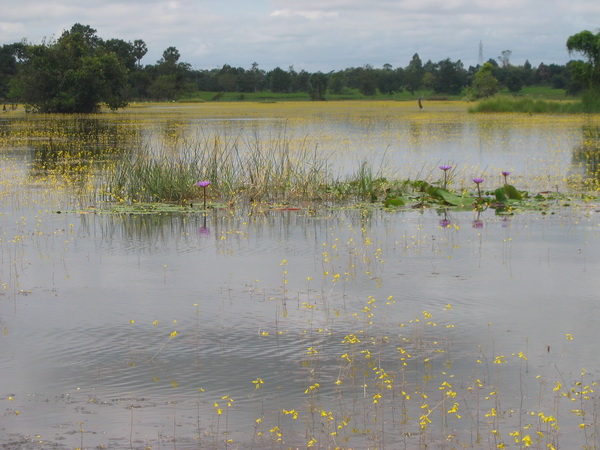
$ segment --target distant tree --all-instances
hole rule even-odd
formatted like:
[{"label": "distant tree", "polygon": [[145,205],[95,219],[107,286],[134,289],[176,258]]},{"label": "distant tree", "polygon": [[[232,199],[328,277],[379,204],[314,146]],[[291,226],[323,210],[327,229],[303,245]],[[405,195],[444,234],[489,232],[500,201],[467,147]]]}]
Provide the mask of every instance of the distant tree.
[{"label": "distant tree", "polygon": [[18,69],[18,63],[24,51],[24,43],[15,43],[13,44],[7,44],[0,47],[0,100],[5,101],[9,99],[9,95],[11,80],[16,76]]},{"label": "distant tree", "polygon": [[144,41],[142,40],[135,40],[133,44],[133,53],[137,61],[137,65],[139,69],[141,66],[141,60],[146,54],[148,50],[146,45]]},{"label": "distant tree", "polygon": [[504,78],[504,84],[510,92],[515,93],[520,92],[524,84],[523,79],[522,70],[516,67],[512,66],[508,66],[505,70],[506,74]]},{"label": "distant tree", "polygon": [[[170,87],[172,82],[174,83],[175,94],[171,94],[170,91],[166,91],[163,95],[169,98],[179,97],[186,92],[190,83],[187,83],[191,73],[191,66],[187,63],[183,62],[179,62],[180,54],[176,47],[171,46],[164,50],[162,57],[153,69],[153,78],[156,82],[159,76],[166,76],[157,84],[160,86]],[[168,84],[165,80],[169,80]],[[156,94],[156,89],[153,90]]]},{"label": "distant tree", "polygon": [[308,71],[304,70],[297,72],[294,70],[292,65],[289,70],[290,78],[290,86],[291,92],[310,92],[310,79],[311,75]]},{"label": "distant tree", "polygon": [[532,66],[528,59],[526,60],[522,67],[522,75],[523,83],[526,85],[531,85],[533,82],[534,75],[534,71]]},{"label": "distant tree", "polygon": [[328,79],[327,75],[320,72],[316,72],[310,76],[310,84],[309,93],[311,100],[325,100],[325,95],[327,88],[328,83]]},{"label": "distant tree", "polygon": [[241,84],[243,92],[258,92],[266,87],[265,80],[265,72],[259,68],[258,63],[254,62],[251,66],[250,70],[246,70],[242,76]]},{"label": "distant tree", "polygon": [[461,61],[452,62],[449,58],[441,61],[436,64],[436,74],[434,89],[436,92],[445,93],[453,95],[459,94],[464,86],[466,86],[467,77],[467,73]]},{"label": "distant tree", "polygon": [[376,94],[377,90],[377,78],[376,73],[371,65],[367,64],[361,68],[357,69],[355,81],[357,86],[360,93],[366,96],[372,96]]},{"label": "distant tree", "polygon": [[219,91],[230,92],[240,91],[238,84],[239,76],[243,74],[244,70],[241,68],[237,69],[227,64],[225,64],[221,69],[217,77],[217,82],[219,86]]},{"label": "distant tree", "polygon": [[377,87],[381,93],[386,94],[393,94],[398,92],[402,92],[403,88],[404,79],[403,78],[404,72],[402,68],[398,68],[397,70],[386,69],[379,71],[377,79]]},{"label": "distant tree", "polygon": [[180,54],[176,47],[171,46],[164,50],[162,57],[163,58],[156,63],[160,64],[175,65],[178,61],[180,58]]},{"label": "distant tree", "polygon": [[568,50],[570,54],[575,53],[580,53],[585,56],[586,61],[577,61],[570,65],[573,78],[582,85],[592,90],[600,90],[600,32],[595,34],[589,31],[585,30],[569,37],[566,44]]},{"label": "distant tree", "polygon": [[96,36],[96,31],[88,26],[76,24],[69,31],[65,31],[57,41],[45,42],[39,45],[26,45],[24,49],[23,60],[20,64],[13,91],[33,110],[41,112],[74,113],[89,113],[98,111],[104,102],[111,109],[123,108],[127,103],[124,93],[124,89],[127,83],[127,68],[123,60],[113,51],[105,47],[102,39]]},{"label": "distant tree", "polygon": [[425,73],[422,62],[418,54],[416,52],[412,58],[409,64],[404,71],[404,77],[406,89],[413,95],[416,91],[422,87],[423,77]]},{"label": "distant tree", "polygon": [[329,77],[328,88],[331,93],[338,95],[342,93],[347,86],[345,75],[342,71],[338,71],[330,74]]},{"label": "distant tree", "polygon": [[277,67],[271,71],[267,73],[267,79],[269,84],[269,88],[272,92],[277,93],[283,93],[290,92],[291,84],[291,74],[285,71],[279,67]]},{"label": "distant tree", "polygon": [[120,39],[111,39],[104,42],[104,47],[108,50],[114,52],[124,63],[128,70],[132,71],[136,69],[136,63],[137,61],[135,53],[135,49],[134,45],[128,42],[124,41]]},{"label": "distant tree", "polygon": [[149,97],[158,101],[161,100],[170,100],[175,99],[178,94],[177,84],[177,80],[176,75],[172,74],[168,75],[160,75],[154,79],[148,88],[147,93]]},{"label": "distant tree", "polygon": [[474,76],[472,83],[470,92],[473,97],[478,98],[484,98],[492,96],[498,91],[498,81],[493,74],[493,66],[489,63],[484,63],[483,65]]},{"label": "distant tree", "polygon": [[498,57],[498,59],[501,63],[502,67],[505,68],[509,66],[510,64],[510,58],[512,54],[512,50],[505,50],[501,52],[501,56]]}]

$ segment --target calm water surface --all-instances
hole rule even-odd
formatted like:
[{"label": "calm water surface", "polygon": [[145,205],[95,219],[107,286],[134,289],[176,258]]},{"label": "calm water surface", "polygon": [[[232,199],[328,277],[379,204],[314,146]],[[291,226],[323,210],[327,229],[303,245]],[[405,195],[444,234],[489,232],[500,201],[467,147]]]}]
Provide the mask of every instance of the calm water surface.
[{"label": "calm water surface", "polygon": [[[305,448],[312,438],[315,447],[370,448],[414,448],[425,441],[434,447],[468,446],[485,449],[501,441],[515,445],[511,432],[543,429],[546,439],[564,448],[598,444],[595,393],[576,394],[600,378],[598,275],[600,271],[600,208],[592,202],[575,208],[552,204],[548,214],[527,213],[505,218],[486,212],[370,211],[322,207],[318,210],[215,209],[206,214],[120,215],[69,212],[72,198],[41,187],[28,191],[11,187],[13,174],[30,165],[33,146],[7,149],[11,162],[2,169],[0,297],[0,443],[11,448],[146,448]],[[551,170],[527,181],[541,189],[569,175],[573,147],[581,144],[581,123],[545,123],[522,130],[511,123],[461,122],[450,113],[438,121],[424,117],[391,130],[391,120],[331,120],[329,131],[322,122],[301,124],[287,132],[311,137],[338,136],[338,143],[321,142],[325,152],[347,145],[358,153],[370,145],[389,155],[397,161],[408,158],[412,166],[458,160],[447,155],[450,148],[471,164],[538,170],[546,160]],[[539,423],[540,412],[559,418],[560,434]],[[462,418],[448,412],[454,401],[442,393],[453,388]],[[202,127],[247,128],[231,119]],[[429,407],[432,424],[422,432],[418,419]],[[522,156],[525,148],[535,147],[535,160]],[[501,440],[493,441],[493,429],[500,430]],[[191,128],[206,119],[198,118],[187,124]],[[586,411],[584,419],[571,410]]]}]

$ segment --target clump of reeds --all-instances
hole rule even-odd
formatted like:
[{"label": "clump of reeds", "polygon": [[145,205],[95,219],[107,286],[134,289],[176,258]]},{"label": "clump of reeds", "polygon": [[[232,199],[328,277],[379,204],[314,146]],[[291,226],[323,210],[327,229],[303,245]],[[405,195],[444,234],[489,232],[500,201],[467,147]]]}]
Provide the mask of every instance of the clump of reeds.
[{"label": "clump of reeds", "polygon": [[501,96],[497,96],[480,102],[474,107],[470,109],[470,112],[496,112],[535,113],[570,113],[585,112],[583,103],[573,102],[550,101],[528,98],[517,98]]},{"label": "clump of reeds", "polygon": [[334,176],[327,156],[302,144],[297,148],[292,148],[291,140],[283,136],[263,142],[257,136],[252,139],[224,138],[218,135],[200,137],[184,143],[177,148],[166,145],[158,149],[143,147],[131,155],[127,155],[105,167],[99,185],[99,190],[106,199],[132,203],[153,201],[187,203],[197,200],[201,193],[194,184],[201,179],[211,180],[211,192],[225,202],[242,197],[252,202],[263,201],[275,201],[279,202],[358,198],[373,201],[377,198],[376,190],[381,184],[382,177],[376,179],[368,162],[362,162],[357,173],[342,181]]}]

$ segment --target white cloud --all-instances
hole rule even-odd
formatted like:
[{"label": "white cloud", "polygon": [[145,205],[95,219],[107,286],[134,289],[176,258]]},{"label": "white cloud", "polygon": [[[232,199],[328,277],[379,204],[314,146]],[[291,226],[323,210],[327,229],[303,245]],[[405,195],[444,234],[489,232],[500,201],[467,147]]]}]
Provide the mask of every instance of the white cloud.
[{"label": "white cloud", "polygon": [[415,52],[424,60],[461,59],[466,66],[478,63],[479,42],[483,41],[484,59],[495,58],[505,49],[512,50],[513,62],[520,65],[527,59],[535,65],[541,63],[565,63],[569,58],[565,45],[567,37],[584,29],[596,30],[600,23],[600,3],[595,0],[506,0],[499,2],[484,0],[338,0],[220,0],[144,0],[57,0],[51,2],[29,1],[26,8],[17,3],[3,5],[0,26],[0,44],[16,42],[26,37],[32,42],[39,42],[43,37],[56,36],[76,23],[91,25],[102,38],[143,39],[150,49],[143,62],[154,63],[168,46],[177,46],[183,60],[198,68],[214,68],[226,64],[247,67],[256,60],[265,69],[294,65],[297,70],[326,71],[371,64],[378,67],[385,63],[405,67]]}]

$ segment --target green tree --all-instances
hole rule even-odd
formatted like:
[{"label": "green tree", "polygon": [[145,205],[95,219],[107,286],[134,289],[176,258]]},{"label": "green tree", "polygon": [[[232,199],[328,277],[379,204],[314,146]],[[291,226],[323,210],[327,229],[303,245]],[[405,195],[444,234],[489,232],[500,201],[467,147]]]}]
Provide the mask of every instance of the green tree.
[{"label": "green tree", "polygon": [[103,103],[113,110],[126,106],[127,102],[123,92],[127,82],[127,69],[123,60],[113,51],[107,49],[102,41],[89,26],[75,24],[69,31],[65,31],[57,41],[45,42],[39,45],[26,45],[13,90],[23,102],[35,111],[51,113],[88,113],[97,112]]},{"label": "green tree", "polygon": [[506,75],[504,79],[504,85],[508,88],[510,92],[515,93],[519,92],[522,88],[524,83],[523,78],[523,70],[517,67],[513,66],[509,66],[505,69],[506,71]]},{"label": "green tree", "polygon": [[418,53],[415,53],[412,58],[409,64],[404,71],[404,77],[406,89],[413,95],[416,91],[422,87],[423,83],[424,70],[423,65]]},{"label": "green tree", "polygon": [[310,84],[309,93],[311,100],[325,100],[325,95],[328,83],[328,76],[320,72],[315,72],[317,73],[312,74],[309,81]]},{"label": "green tree", "polygon": [[285,93],[290,91],[291,85],[291,74],[285,71],[279,67],[277,67],[271,71],[267,73],[267,77],[269,88],[272,92],[277,93]]},{"label": "green tree", "polygon": [[[191,66],[187,63],[183,62],[179,62],[180,54],[176,47],[170,46],[164,51],[161,59],[157,61],[156,66],[150,68],[153,75],[153,80],[152,97],[157,98],[167,98],[172,99],[178,97],[187,92],[188,88],[187,80],[191,77]],[[161,94],[158,89],[161,87],[169,88]],[[157,78],[164,77],[159,81]]]},{"label": "green tree", "polygon": [[133,53],[137,61],[137,65],[139,69],[141,66],[141,60],[146,54],[148,50],[146,45],[144,41],[142,40],[135,40],[133,44]]},{"label": "green tree", "polygon": [[467,81],[467,73],[461,61],[453,62],[448,58],[437,63],[436,68],[434,89],[436,92],[445,93],[453,95],[459,94]]},{"label": "green tree", "polygon": [[402,68],[399,68],[393,71],[390,65],[387,69],[384,65],[384,70],[379,71],[378,76],[377,83],[377,87],[381,93],[386,94],[393,94],[398,92],[402,92],[403,80],[403,76],[404,72]]},{"label": "green tree", "polygon": [[336,72],[331,74],[330,73],[328,87],[331,93],[337,95],[341,94],[346,86],[346,81],[345,76],[343,72]]},{"label": "green tree", "polygon": [[6,101],[9,97],[9,93],[11,81],[17,73],[18,67],[18,62],[24,50],[24,43],[16,43],[14,44],[8,44],[0,47],[0,101]]},{"label": "green tree", "polygon": [[377,91],[377,76],[375,71],[371,65],[367,64],[361,68],[357,69],[355,81],[356,81],[358,89],[360,93],[366,96],[374,96]]},{"label": "green tree", "polygon": [[586,57],[586,61],[576,61],[570,66],[573,78],[582,85],[596,91],[600,90],[600,32],[595,34],[589,31],[585,30],[569,37],[566,44],[568,50],[570,54],[577,52],[582,54]]},{"label": "green tree", "polygon": [[492,96],[498,91],[498,81],[493,74],[493,66],[489,63],[484,63],[483,65],[474,75],[471,87],[471,95],[476,98],[484,98]]}]

